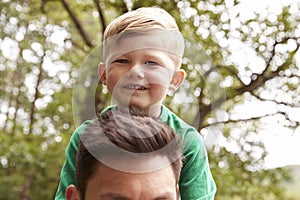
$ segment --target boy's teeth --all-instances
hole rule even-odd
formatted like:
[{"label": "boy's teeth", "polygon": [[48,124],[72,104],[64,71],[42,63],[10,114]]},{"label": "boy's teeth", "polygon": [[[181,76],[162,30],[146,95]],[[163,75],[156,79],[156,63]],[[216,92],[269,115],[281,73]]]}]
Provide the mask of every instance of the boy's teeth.
[{"label": "boy's teeth", "polygon": [[147,89],[143,86],[139,86],[129,85],[131,86],[126,86],[127,89],[138,90],[142,90]]}]

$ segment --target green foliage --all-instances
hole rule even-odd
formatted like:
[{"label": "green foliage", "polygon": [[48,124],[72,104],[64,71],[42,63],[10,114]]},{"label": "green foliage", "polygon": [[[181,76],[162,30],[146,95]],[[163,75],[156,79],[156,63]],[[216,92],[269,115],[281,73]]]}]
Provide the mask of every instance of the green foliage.
[{"label": "green foliage", "polygon": [[56,150],[58,144],[62,144],[61,142],[57,142],[55,136],[31,135],[27,135],[20,132],[13,135],[1,132],[0,139],[2,145],[0,150],[1,154],[0,160],[1,160],[0,170],[1,176],[1,186],[0,190],[1,194],[1,199],[22,199],[29,195],[33,199],[47,199],[53,195],[53,191],[55,191],[58,180],[57,175],[57,166],[61,166],[64,159],[62,153]]},{"label": "green foliage", "polygon": [[256,199],[260,200],[267,199],[285,199],[285,194],[282,182],[282,180],[286,180],[290,179],[290,175],[287,170],[281,168],[275,169],[277,170],[256,169],[252,167],[254,163],[250,163],[255,159],[247,160],[242,160],[239,154],[230,152],[223,147],[221,148],[216,148],[212,151],[209,152],[209,158],[211,162],[211,167],[214,178],[218,186],[218,190],[217,194],[216,199],[224,200],[235,199]]},{"label": "green foliage", "polygon": [[299,187],[300,189],[300,172],[299,174],[300,169],[299,164],[297,167],[297,165],[295,166],[289,166],[285,168],[288,168],[291,172],[292,178],[287,182],[284,185],[287,191],[286,190],[287,195],[287,199],[290,200],[296,200],[300,198]]}]

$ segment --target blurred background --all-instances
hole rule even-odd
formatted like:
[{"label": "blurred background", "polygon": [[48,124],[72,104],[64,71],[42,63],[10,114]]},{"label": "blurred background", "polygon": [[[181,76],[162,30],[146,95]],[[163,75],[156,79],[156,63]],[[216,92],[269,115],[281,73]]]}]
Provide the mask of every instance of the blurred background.
[{"label": "blurred background", "polygon": [[[104,29],[111,20],[129,10],[144,6],[159,6],[168,11],[176,20],[186,40],[186,48],[182,66],[187,72],[186,80],[180,89],[165,100],[165,105],[187,122],[197,128],[207,144],[210,166],[218,188],[216,199],[220,200],[235,199],[269,199],[300,199],[300,127],[300,89],[299,85],[300,77],[300,0],[294,0],[202,0],[154,0],[150,1],[94,0],[0,0],[0,190],[0,200],[19,199],[23,200],[36,199],[53,199],[59,179],[59,173],[65,158],[64,152],[72,133],[79,124],[90,117],[88,113],[100,111],[112,102],[106,88],[98,82],[97,65],[101,60],[101,42]],[[73,93],[75,87],[77,94]]]}]

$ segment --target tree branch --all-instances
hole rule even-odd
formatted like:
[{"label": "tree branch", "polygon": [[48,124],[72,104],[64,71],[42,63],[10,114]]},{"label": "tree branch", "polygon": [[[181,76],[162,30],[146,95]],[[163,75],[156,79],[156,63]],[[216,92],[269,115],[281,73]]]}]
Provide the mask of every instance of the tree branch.
[{"label": "tree branch", "polygon": [[206,128],[210,126],[215,126],[220,124],[237,123],[242,122],[253,121],[263,118],[273,116],[280,114],[285,116],[287,119],[287,116],[285,112],[282,112],[280,111],[272,114],[268,114],[261,116],[255,117],[244,119],[232,120],[232,119],[230,120],[217,122],[209,124],[207,124],[203,126],[202,127],[202,128]]},{"label": "tree branch", "polygon": [[[207,113],[211,112],[212,108],[212,104],[214,107],[218,107],[223,103],[229,99],[231,99],[246,92],[251,92],[257,89],[263,85],[264,85],[266,81],[270,80],[279,75],[280,72],[290,66],[294,57],[294,56],[299,49],[300,48],[300,44],[298,42],[297,48],[293,51],[290,54],[288,59],[280,66],[274,71],[269,70],[265,70],[262,74],[253,74],[258,76],[257,77],[256,79],[251,81],[251,83],[247,85],[244,85],[236,89],[232,89],[234,90],[230,93],[227,93],[227,95],[225,99],[223,96],[219,98],[207,105],[202,104],[200,100],[199,102],[199,112],[200,112],[202,116],[206,116]],[[299,40],[300,38],[298,38],[288,37],[279,42],[276,42],[272,51],[272,55],[267,62],[267,66],[266,69],[269,69],[271,65],[271,62],[275,55],[275,47],[277,44],[281,44],[286,42],[290,39],[292,39]],[[207,125],[204,125],[204,119],[200,118],[198,125],[198,130],[202,129],[202,128]]]},{"label": "tree branch", "polygon": [[94,46],[85,30],[84,29],[79,20],[76,16],[74,12],[71,9],[69,5],[66,0],[61,0],[61,3],[62,1],[64,7],[68,13],[75,25],[81,36],[85,42],[86,45],[93,48]]},{"label": "tree branch", "polygon": [[34,98],[31,104],[31,108],[29,116],[30,116],[29,121],[29,134],[32,134],[34,122],[34,118],[35,110],[36,108],[35,103],[39,97],[39,91],[38,91],[40,84],[42,80],[43,71],[42,67],[45,55],[45,52],[42,57],[41,55],[39,66],[39,74],[37,75],[37,79],[35,87],[35,91]]},{"label": "tree branch", "polygon": [[273,102],[277,104],[281,104],[285,106],[291,107],[295,107],[295,105],[284,102],[277,101],[274,99],[265,99],[256,94],[252,91],[251,92],[250,91],[251,95],[258,99],[258,100],[266,102]]},{"label": "tree branch", "polygon": [[95,5],[99,14],[99,17],[100,25],[102,28],[102,35],[104,35],[104,32],[106,28],[106,23],[103,12],[101,8],[99,0],[94,0]]},{"label": "tree branch", "polygon": [[[14,85],[17,84],[17,81],[16,81],[18,74],[19,71],[17,69],[14,73],[13,71],[12,73],[12,77],[10,77],[11,74],[7,74],[10,75],[7,77],[9,77],[8,80],[12,80],[12,85],[9,87],[13,88],[17,86]],[[9,116],[9,112],[7,109],[6,113],[2,113],[6,115],[6,117],[4,121],[4,125],[2,129],[3,131],[3,133],[7,133],[6,130],[8,123]],[[8,98],[8,108],[12,107],[14,94],[13,90],[11,90],[11,91]],[[14,115],[15,116],[17,111],[16,111]]]}]

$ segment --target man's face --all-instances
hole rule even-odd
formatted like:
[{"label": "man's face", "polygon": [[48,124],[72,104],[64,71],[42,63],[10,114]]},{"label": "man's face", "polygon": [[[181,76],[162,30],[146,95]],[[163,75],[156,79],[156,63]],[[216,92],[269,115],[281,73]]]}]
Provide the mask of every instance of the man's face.
[{"label": "man's face", "polygon": [[98,169],[95,175],[89,182],[87,186],[86,193],[86,200],[137,200],[141,199],[146,200],[176,200],[176,183],[173,171],[171,166],[152,172],[146,173],[127,173],[118,171],[104,165],[101,165]]},{"label": "man's face", "polygon": [[[84,200],[173,200],[177,199],[178,192],[178,188],[173,171],[171,165],[169,165],[166,167],[155,171],[146,173],[129,173],[116,170],[106,166],[102,164],[98,165],[94,175],[89,179],[86,187],[85,196]],[[69,186],[66,193],[67,200],[81,200],[79,191],[77,190],[75,186]]]},{"label": "man's face", "polygon": [[107,66],[104,72],[106,78],[105,83],[109,91],[117,102],[120,107],[128,108],[129,105],[143,108],[147,110],[155,109],[155,105],[159,105],[159,110],[162,102],[173,80],[173,76],[175,73],[175,68],[174,63],[166,52],[160,50],[150,49],[144,49],[142,50],[138,50],[123,54],[113,59],[111,64]]}]

